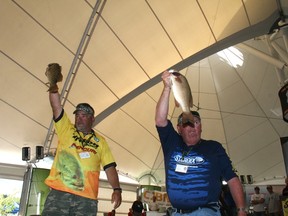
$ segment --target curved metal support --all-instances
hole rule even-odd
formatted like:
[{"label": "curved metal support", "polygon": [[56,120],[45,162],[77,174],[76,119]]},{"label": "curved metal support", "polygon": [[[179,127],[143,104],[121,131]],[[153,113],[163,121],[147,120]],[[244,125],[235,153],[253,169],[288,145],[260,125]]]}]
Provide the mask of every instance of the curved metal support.
[{"label": "curved metal support", "polygon": [[[276,11],[268,18],[259,23],[242,30],[220,41],[185,59],[170,67],[179,71],[207,57],[213,54],[226,48],[242,42],[252,38],[264,35],[268,33],[272,25],[279,16],[278,12]],[[158,75],[144,83],[123,97],[103,111],[96,116],[93,125],[93,127],[99,123],[112,113],[134,98],[150,88],[157,84],[161,81],[161,74]]]},{"label": "curved metal support", "polygon": [[149,185],[151,185],[151,178],[158,186],[158,182],[156,178],[153,174],[149,173],[148,173],[146,174],[145,174],[138,178],[138,179],[139,184],[140,182],[143,178],[148,177],[149,179]]}]

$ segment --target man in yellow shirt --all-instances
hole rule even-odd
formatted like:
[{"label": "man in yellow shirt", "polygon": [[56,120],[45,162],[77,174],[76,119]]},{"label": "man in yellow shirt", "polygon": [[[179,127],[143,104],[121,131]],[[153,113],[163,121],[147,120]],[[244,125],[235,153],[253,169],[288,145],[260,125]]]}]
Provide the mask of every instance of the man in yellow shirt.
[{"label": "man in yellow shirt", "polygon": [[68,117],[61,105],[59,92],[49,91],[49,98],[53,113],[55,128],[58,138],[58,143],[56,155],[49,175],[45,182],[51,189],[45,202],[42,216],[56,216],[75,215],[96,216],[98,208],[98,201],[97,203],[100,170],[100,166],[104,168],[108,181],[113,189],[111,201],[114,205],[114,210],[120,206],[122,199],[121,194],[122,190],[120,187],[118,175],[116,168],[116,164],[112,155],[109,147],[104,137],[94,131],[92,127],[94,120],[94,110],[88,103],[82,103],[78,104],[73,114],[75,114],[75,123],[73,124]]}]

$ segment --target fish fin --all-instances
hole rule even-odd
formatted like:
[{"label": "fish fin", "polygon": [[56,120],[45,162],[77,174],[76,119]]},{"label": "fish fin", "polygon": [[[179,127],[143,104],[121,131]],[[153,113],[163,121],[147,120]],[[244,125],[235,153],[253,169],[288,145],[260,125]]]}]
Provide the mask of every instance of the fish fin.
[{"label": "fish fin", "polygon": [[180,107],[180,105],[175,98],[175,105],[176,107]]},{"label": "fish fin", "polygon": [[193,99],[192,94],[190,94],[189,103],[189,107],[192,108],[193,108]]},{"label": "fish fin", "polygon": [[180,76],[178,76],[174,79],[178,82],[181,83],[183,83],[183,82]]}]

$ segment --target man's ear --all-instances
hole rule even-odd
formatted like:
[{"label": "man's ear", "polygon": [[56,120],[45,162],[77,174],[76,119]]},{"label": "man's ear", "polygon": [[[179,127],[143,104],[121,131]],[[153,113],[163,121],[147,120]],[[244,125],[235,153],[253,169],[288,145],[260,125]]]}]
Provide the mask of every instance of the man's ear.
[{"label": "man's ear", "polygon": [[93,124],[95,120],[95,117],[93,116],[91,118]]},{"label": "man's ear", "polygon": [[181,135],[181,128],[178,124],[177,126],[177,130],[180,135]]}]

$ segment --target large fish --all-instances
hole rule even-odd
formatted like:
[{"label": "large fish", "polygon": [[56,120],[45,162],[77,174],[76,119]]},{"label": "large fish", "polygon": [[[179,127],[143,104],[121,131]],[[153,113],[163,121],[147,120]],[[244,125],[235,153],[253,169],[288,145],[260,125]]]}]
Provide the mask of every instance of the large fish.
[{"label": "large fish", "polygon": [[45,74],[47,77],[50,85],[48,91],[54,93],[58,92],[58,89],[57,82],[61,82],[63,78],[63,76],[61,72],[61,66],[57,63],[52,63],[50,64],[49,64],[46,70]]},{"label": "large fish", "polygon": [[181,107],[182,111],[183,111],[182,122],[182,123],[186,124],[185,123],[189,122],[193,124],[194,122],[194,118],[190,110],[193,106],[193,100],[191,90],[188,82],[186,78],[181,74],[177,71],[171,69],[171,70],[168,71],[173,75],[170,76],[172,84],[172,91],[175,99],[175,103],[177,107]]},{"label": "large fish", "polygon": [[56,178],[61,178],[63,182],[66,186],[75,190],[82,191],[84,188],[84,174],[79,163],[75,157],[69,153],[65,151],[62,151],[59,155],[59,163],[57,163],[58,175]]}]

